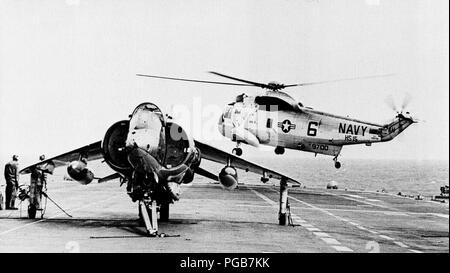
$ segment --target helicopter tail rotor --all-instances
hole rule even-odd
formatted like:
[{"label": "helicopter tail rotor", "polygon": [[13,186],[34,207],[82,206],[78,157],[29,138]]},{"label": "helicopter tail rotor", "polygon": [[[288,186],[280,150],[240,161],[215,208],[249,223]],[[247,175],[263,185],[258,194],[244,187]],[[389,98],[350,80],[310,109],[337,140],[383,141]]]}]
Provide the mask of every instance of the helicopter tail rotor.
[{"label": "helicopter tail rotor", "polygon": [[407,93],[404,97],[400,108],[398,108],[396,102],[395,104],[394,98],[390,94],[387,98],[386,96],[385,102],[387,106],[398,114],[403,113],[406,109],[412,100],[412,98],[411,94]]},{"label": "helicopter tail rotor", "polygon": [[412,100],[412,98],[411,94],[407,93],[404,97],[400,108],[398,108],[391,94],[385,100],[386,105],[396,113],[396,117],[402,119],[408,119],[415,123],[421,122],[425,122],[424,120],[413,118],[409,111],[406,110],[408,106]]}]

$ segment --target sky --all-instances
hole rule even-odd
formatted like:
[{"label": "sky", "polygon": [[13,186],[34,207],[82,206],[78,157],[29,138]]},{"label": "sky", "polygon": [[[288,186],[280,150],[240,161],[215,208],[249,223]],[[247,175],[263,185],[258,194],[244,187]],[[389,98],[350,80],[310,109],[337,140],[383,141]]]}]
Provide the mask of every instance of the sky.
[{"label": "sky", "polygon": [[[0,0],[0,164],[5,164],[13,154],[19,154],[21,167],[34,162],[40,154],[56,155],[102,139],[108,127],[117,121],[126,119],[140,102],[153,102],[176,117],[198,139],[230,151],[234,144],[220,136],[216,126],[221,110],[240,93],[254,95],[259,91],[255,88],[197,84],[136,77],[138,73],[208,80],[224,80],[206,72],[214,71],[259,82],[279,81],[286,84],[381,74],[396,73],[393,77],[371,79],[295,88],[285,90],[297,100],[315,109],[378,123],[386,123],[396,115],[384,102],[389,95],[400,105],[404,97],[410,95],[412,100],[407,109],[423,122],[415,124],[391,142],[370,146],[343,147],[342,158],[436,160],[449,158],[448,1],[444,0],[348,0],[332,1],[318,0],[194,1],[188,0],[176,1],[91,1],[77,0],[55,1],[12,1]],[[243,154],[250,156],[275,156],[271,147],[254,148],[246,146]],[[313,154],[287,150],[285,157],[314,158]]]}]

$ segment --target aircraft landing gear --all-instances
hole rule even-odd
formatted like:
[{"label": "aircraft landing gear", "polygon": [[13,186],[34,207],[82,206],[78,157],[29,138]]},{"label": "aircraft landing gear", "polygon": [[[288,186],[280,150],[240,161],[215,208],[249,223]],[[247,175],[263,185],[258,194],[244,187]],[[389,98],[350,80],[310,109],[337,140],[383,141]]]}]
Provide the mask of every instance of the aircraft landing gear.
[{"label": "aircraft landing gear", "polygon": [[145,200],[139,200],[139,212],[140,220],[142,217],[142,220],[146,228],[148,236],[152,237],[156,237],[158,234],[157,210],[156,202],[143,199]]},{"label": "aircraft landing gear", "polygon": [[285,179],[281,179],[280,182],[280,193],[279,214],[279,225],[284,225],[282,226],[289,225],[293,225],[293,222],[291,218],[289,202],[288,201],[288,185]]},{"label": "aircraft landing gear", "polygon": [[29,219],[35,219],[37,210],[36,206],[34,204],[30,204],[28,207],[28,215]]},{"label": "aircraft landing gear", "polygon": [[335,163],[335,168],[338,169],[341,167],[341,164],[338,160],[337,162],[337,157],[336,155],[333,159],[333,160]]},{"label": "aircraft landing gear", "polygon": [[277,146],[275,149],[275,154],[280,155],[284,154],[285,150],[285,148],[280,146]]},{"label": "aircraft landing gear", "polygon": [[171,205],[167,202],[163,203],[161,203],[159,209],[160,217],[160,221],[165,222],[167,222],[169,219],[169,205]]},{"label": "aircraft landing gear", "polygon": [[241,156],[242,154],[242,149],[240,148],[234,148],[232,151],[232,153],[238,156]]},{"label": "aircraft landing gear", "polygon": [[242,154],[243,153],[241,148],[239,148],[240,143],[238,141],[236,148],[235,147],[232,151],[232,153],[238,156],[241,156]]}]

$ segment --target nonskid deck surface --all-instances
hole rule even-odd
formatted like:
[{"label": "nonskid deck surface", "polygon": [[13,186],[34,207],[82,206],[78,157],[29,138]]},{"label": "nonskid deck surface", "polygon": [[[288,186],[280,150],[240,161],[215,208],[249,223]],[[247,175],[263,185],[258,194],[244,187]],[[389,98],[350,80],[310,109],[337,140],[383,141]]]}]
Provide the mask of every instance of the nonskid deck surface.
[{"label": "nonskid deck surface", "polygon": [[335,190],[289,188],[289,199],[294,226],[278,226],[278,187],[274,185],[239,185],[239,189],[232,191],[223,190],[218,184],[206,183],[193,183],[184,187],[181,200],[171,206],[171,220],[166,223],[159,223],[159,231],[168,235],[163,238],[148,238],[137,220],[137,203],[132,203],[123,188],[119,188],[115,182],[85,186],[66,181],[52,185],[48,192],[51,198],[70,213],[74,218],[68,217],[49,201],[44,219],[26,220],[26,201],[22,206],[22,211],[0,210],[0,252],[196,252],[335,252],[449,252],[449,205],[422,200],[415,200],[381,193]]}]

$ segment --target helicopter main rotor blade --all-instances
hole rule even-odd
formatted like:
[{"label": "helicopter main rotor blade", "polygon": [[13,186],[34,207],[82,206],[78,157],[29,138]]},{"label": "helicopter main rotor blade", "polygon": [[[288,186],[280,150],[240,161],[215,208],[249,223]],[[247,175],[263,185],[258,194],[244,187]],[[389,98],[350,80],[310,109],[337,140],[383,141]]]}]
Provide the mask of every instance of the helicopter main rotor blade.
[{"label": "helicopter main rotor blade", "polygon": [[285,84],[271,83],[267,84],[250,81],[230,76],[219,73],[212,71],[208,72],[218,76],[237,81],[245,83],[244,84],[225,82],[211,81],[199,80],[180,78],[168,77],[152,75],[140,74],[135,74],[138,76],[154,78],[181,81],[202,83],[217,84],[223,85],[242,86],[249,86],[258,87],[275,91],[283,89],[287,87],[304,86],[316,85],[321,84],[337,82],[373,78],[386,77],[396,75],[394,74],[390,74],[376,75],[361,77],[347,78],[331,80],[323,81],[311,82],[295,84],[283,85]]},{"label": "helicopter main rotor blade", "polygon": [[209,73],[215,74],[215,75],[230,79],[237,81],[242,82],[249,84],[253,86],[264,88],[272,89],[269,85],[261,83],[255,82],[250,81],[233,77],[216,72],[212,71],[209,71]]},{"label": "helicopter main rotor blade", "polygon": [[383,74],[379,75],[374,75],[361,77],[345,78],[332,80],[322,81],[312,82],[302,83],[296,84],[284,85],[284,87],[305,86],[315,85],[329,83],[345,81],[349,81],[356,80],[365,79],[376,78],[393,76],[396,74]]},{"label": "helicopter main rotor blade", "polygon": [[159,76],[142,74],[136,74],[136,76],[148,77],[153,78],[163,79],[172,80],[182,81],[193,82],[203,83],[216,84],[226,85],[243,86],[252,86],[254,85],[248,84],[244,84],[230,83],[213,81],[209,81],[197,80],[180,78],[176,78]]}]

